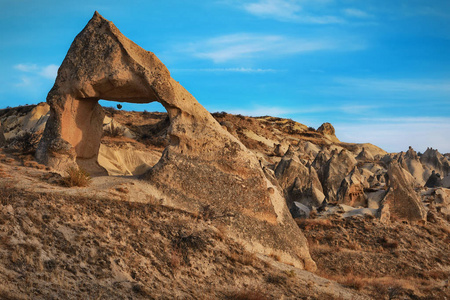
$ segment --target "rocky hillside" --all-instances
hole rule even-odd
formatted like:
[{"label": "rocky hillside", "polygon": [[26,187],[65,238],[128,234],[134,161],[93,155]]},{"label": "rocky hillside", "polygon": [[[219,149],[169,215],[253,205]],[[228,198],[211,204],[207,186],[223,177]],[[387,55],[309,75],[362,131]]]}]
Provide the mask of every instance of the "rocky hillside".
[{"label": "rocky hillside", "polygon": [[49,114],[47,104],[0,110],[0,118],[5,139],[0,166],[0,182],[2,189],[1,273],[4,278],[0,295],[5,298],[81,298],[89,294],[96,298],[162,298],[167,297],[253,299],[303,298],[324,299],[368,297],[379,299],[446,299],[449,293],[450,258],[450,165],[448,157],[431,148],[423,153],[416,153],[413,149],[400,153],[388,153],[372,144],[350,144],[339,141],[331,124],[326,123],[316,130],[291,120],[272,117],[249,117],[224,113],[212,114],[219,124],[255,154],[267,179],[282,191],[292,216],[308,239],[311,256],[318,266],[318,277],[290,266],[276,253],[263,255],[250,253],[231,237],[230,228],[221,224],[222,213],[204,205],[192,211],[177,207],[156,187],[137,179],[157,163],[169,142],[167,134],[170,123],[166,113],[130,112],[107,107],[98,161],[110,176],[94,177],[88,187],[75,188],[62,187],[64,173],[58,173],[34,161],[33,155]]}]

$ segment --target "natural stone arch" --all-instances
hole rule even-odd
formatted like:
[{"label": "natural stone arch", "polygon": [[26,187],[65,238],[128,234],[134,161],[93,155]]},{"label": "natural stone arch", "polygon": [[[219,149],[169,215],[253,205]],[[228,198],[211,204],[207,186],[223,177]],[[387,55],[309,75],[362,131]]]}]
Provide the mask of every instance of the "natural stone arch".
[{"label": "natural stone arch", "polygon": [[50,108],[50,116],[36,154],[38,160],[58,170],[63,171],[78,160],[94,168],[100,142],[103,111],[98,103],[98,99],[144,103],[158,101],[166,108],[170,119],[168,133],[170,141],[158,163],[142,177],[164,193],[176,207],[189,211],[198,210],[208,205],[219,217],[214,222],[230,227],[228,236],[243,243],[247,250],[268,254],[276,254],[284,261],[309,270],[316,268],[309,254],[306,239],[292,218],[274,178],[267,179],[255,155],[217,123],[210,113],[197,102],[195,98],[170,76],[169,71],[153,53],[144,50],[121,34],[115,26],[96,12],[93,17],[73,42],[60,68],[54,85],[47,97]]}]

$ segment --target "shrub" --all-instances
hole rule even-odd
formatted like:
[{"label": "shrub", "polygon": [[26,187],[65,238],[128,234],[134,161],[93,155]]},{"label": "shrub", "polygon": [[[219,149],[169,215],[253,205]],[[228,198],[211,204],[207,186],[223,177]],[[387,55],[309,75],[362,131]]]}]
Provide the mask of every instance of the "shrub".
[{"label": "shrub", "polygon": [[243,290],[235,291],[229,294],[227,298],[229,299],[238,300],[261,300],[268,299],[266,295],[260,291],[247,289]]},{"label": "shrub", "polygon": [[64,185],[68,187],[73,187],[75,186],[80,187],[84,187],[89,185],[91,180],[91,178],[87,171],[81,168],[71,167],[66,171],[69,175],[65,177],[62,179],[63,186]]},{"label": "shrub", "polygon": [[10,139],[8,143],[10,145],[7,147],[21,152],[24,154],[33,154],[36,150],[42,134],[39,134],[32,131],[26,131]]},{"label": "shrub", "polygon": [[110,126],[105,129],[103,133],[104,136],[115,137],[120,137],[124,135],[125,129],[126,128],[115,126],[113,121],[111,121]]}]

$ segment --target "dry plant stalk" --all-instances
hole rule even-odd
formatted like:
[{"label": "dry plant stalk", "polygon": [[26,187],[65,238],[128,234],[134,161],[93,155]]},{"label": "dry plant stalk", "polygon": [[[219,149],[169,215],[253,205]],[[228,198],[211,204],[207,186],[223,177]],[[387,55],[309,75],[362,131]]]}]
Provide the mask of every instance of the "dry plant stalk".
[{"label": "dry plant stalk", "polygon": [[89,185],[91,181],[91,178],[88,172],[81,168],[71,167],[66,170],[68,176],[64,177],[62,181],[63,185],[69,187],[85,187]]}]

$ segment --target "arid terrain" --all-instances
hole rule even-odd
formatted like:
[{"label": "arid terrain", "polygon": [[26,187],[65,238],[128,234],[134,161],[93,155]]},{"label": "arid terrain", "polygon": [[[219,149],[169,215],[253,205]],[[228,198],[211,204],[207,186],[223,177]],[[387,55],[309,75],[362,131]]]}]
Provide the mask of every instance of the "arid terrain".
[{"label": "arid terrain", "polygon": [[[450,156],[432,148],[420,153],[409,147],[406,152],[390,153],[372,144],[345,143],[339,140],[332,124],[324,123],[316,129],[291,120],[268,116],[250,117],[223,112],[211,114],[176,80],[155,54],[140,47],[122,34],[114,24],[97,12],[75,38],[58,70],[54,85],[43,104],[0,109],[0,298],[9,299],[448,299],[450,292]],[[121,106],[103,108],[99,103],[100,99],[118,102],[141,103],[159,102],[167,112],[123,111]]]},{"label": "arid terrain", "polygon": [[263,254],[251,251],[233,237],[232,227],[222,220],[232,218],[206,204],[188,209],[180,207],[158,187],[140,176],[157,164],[169,142],[167,134],[170,122],[166,113],[130,112],[107,107],[98,161],[108,174],[87,179],[84,187],[70,186],[67,173],[58,172],[35,161],[34,152],[50,112],[45,104],[0,110],[0,116],[5,138],[0,158],[1,209],[0,214],[0,298],[7,299],[348,299],[448,299],[450,292],[449,279],[450,271],[450,192],[448,182],[448,156],[431,149],[421,155],[410,149],[404,153],[390,154],[371,144],[345,144],[338,140],[331,125],[325,124],[317,130],[291,120],[271,117],[250,117],[214,112],[213,117],[229,132],[255,154],[266,177],[281,190],[292,215],[307,240],[310,253],[317,266],[316,272],[309,272],[295,267],[275,252]]}]

